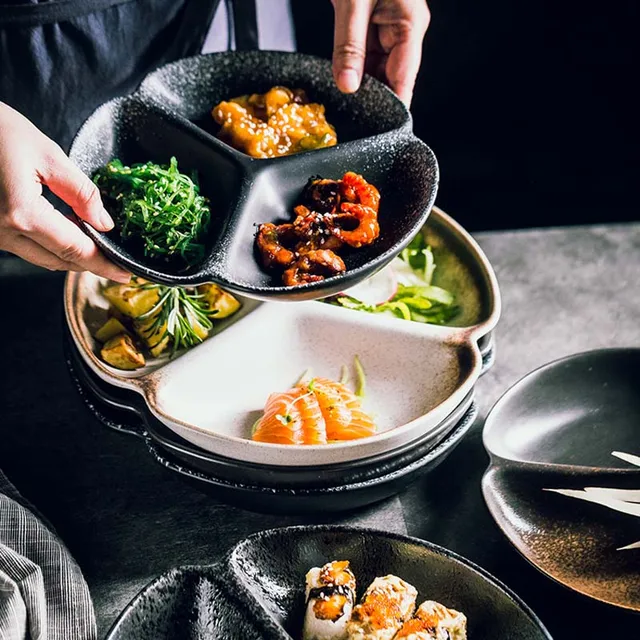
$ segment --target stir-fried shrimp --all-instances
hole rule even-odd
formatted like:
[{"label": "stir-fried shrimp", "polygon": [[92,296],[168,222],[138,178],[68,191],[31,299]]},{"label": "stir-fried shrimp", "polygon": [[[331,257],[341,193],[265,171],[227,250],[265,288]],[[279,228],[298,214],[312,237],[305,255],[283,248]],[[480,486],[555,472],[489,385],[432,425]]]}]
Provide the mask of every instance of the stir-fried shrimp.
[{"label": "stir-fried shrimp", "polygon": [[346,245],[355,249],[371,244],[379,237],[380,229],[377,217],[380,200],[379,191],[360,175],[353,172],[346,172],[341,180],[332,180],[315,177],[309,180],[303,192],[300,203],[293,209],[295,216],[291,223],[282,225],[261,225],[258,233],[257,246],[266,267],[280,268],[283,272],[282,280],[287,287],[306,283],[317,282],[346,270],[344,262],[336,253]]},{"label": "stir-fried shrimp", "polygon": [[[285,268],[295,261],[296,255],[292,249],[293,249],[297,239],[293,229],[293,225],[289,224],[276,225],[271,223],[264,223],[259,226],[256,241],[258,249],[262,257],[263,263],[266,268],[270,268],[276,266]],[[287,248],[285,244],[290,246],[292,248]]]},{"label": "stir-fried shrimp", "polygon": [[346,172],[343,177],[340,186],[341,206],[341,210],[344,211],[344,203],[351,203],[360,204],[370,208],[376,213],[378,212],[380,199],[380,195],[376,187],[369,183],[360,175],[353,172]]},{"label": "stir-fried shrimp", "polygon": [[333,217],[332,224],[332,232],[336,237],[352,247],[357,248],[370,244],[379,236],[380,230],[376,212],[370,207],[359,204],[347,203],[343,203],[341,206],[343,213],[337,214]]},{"label": "stir-fried shrimp", "polygon": [[319,281],[345,271],[346,267],[344,261],[336,254],[330,250],[311,250],[302,254],[283,274],[283,283],[287,286],[293,286],[301,284]]}]

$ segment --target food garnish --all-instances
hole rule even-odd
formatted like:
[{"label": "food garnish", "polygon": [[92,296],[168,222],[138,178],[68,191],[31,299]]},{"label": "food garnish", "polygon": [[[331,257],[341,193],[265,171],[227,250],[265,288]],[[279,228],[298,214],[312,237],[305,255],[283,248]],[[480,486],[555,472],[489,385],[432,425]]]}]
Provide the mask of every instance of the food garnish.
[{"label": "food garnish", "polygon": [[364,394],[364,370],[357,356],[355,362],[358,395],[348,389],[344,383],[318,377],[310,377],[306,371],[294,387],[284,392],[273,393],[269,396],[262,417],[254,424],[252,437],[254,441],[276,444],[325,444],[329,442],[358,439],[375,434],[375,425],[372,418],[362,408],[361,399]]},{"label": "food garnish", "polygon": [[283,283],[287,286],[316,282],[345,271],[347,266],[337,252],[345,248],[359,248],[373,243],[379,236],[378,212],[380,197],[378,190],[361,176],[352,172],[346,172],[341,180],[333,180],[316,177],[311,178],[302,193],[300,203],[294,207],[295,217],[291,223],[278,224],[266,223],[259,225],[256,237],[256,246],[264,267],[281,273]]},{"label": "food garnish", "polygon": [[150,162],[125,167],[119,159],[113,160],[96,172],[94,182],[99,188],[105,205],[112,215],[123,239],[134,239],[142,245],[144,255],[150,258],[167,260],[178,257],[190,267],[204,258],[205,249],[204,240],[211,215],[207,199],[200,194],[196,176],[190,177],[179,171],[176,158],[172,157],[169,166],[160,165]]},{"label": "food garnish", "polygon": [[311,103],[303,90],[276,86],[264,94],[254,94],[242,96],[217,104],[212,111],[212,116],[221,127],[218,137],[233,147],[255,158],[267,158],[287,155],[335,145],[337,141],[335,130],[326,120],[324,105]]},{"label": "food garnish", "polygon": [[445,324],[451,321],[459,311],[452,293],[431,283],[436,269],[433,253],[422,234],[418,234],[406,249],[386,267],[366,281],[347,290],[343,294],[329,298],[325,301],[346,308],[373,313],[381,313],[416,322],[435,324]]},{"label": "food garnish", "polygon": [[[553,492],[567,497],[571,497],[594,503],[625,514],[640,517],[640,489],[630,489],[587,487],[583,490],[565,489],[542,489],[546,491]],[[640,456],[622,452],[614,451],[612,455],[640,468]],[[618,550],[640,549],[640,541],[616,549]]]},{"label": "food garnish", "polygon": [[171,357],[181,350],[190,348],[204,341],[209,335],[217,321],[230,316],[240,308],[240,302],[214,284],[201,285],[195,288],[170,287],[149,282],[135,276],[127,285],[111,283],[103,288],[102,293],[111,305],[109,309],[111,316],[93,335],[103,345],[100,352],[103,360],[116,368],[130,370],[141,368],[146,365],[145,350],[152,357],[158,357],[169,351]]}]

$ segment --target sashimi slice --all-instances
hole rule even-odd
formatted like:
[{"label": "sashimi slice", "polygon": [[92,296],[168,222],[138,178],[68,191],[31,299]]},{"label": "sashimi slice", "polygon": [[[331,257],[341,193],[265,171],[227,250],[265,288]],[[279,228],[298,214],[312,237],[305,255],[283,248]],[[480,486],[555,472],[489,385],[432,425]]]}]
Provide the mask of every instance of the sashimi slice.
[{"label": "sashimi slice", "polygon": [[344,387],[344,385],[325,378],[314,378],[307,386],[313,393],[318,401],[326,426],[327,440],[335,440],[340,439],[340,435],[344,430],[348,429],[352,421],[352,411],[347,407],[342,395],[341,390],[337,387]]},{"label": "sashimi slice", "polygon": [[326,444],[327,440],[325,422],[320,409],[319,403],[313,394],[301,387],[297,387],[286,392],[270,394],[266,404],[264,414],[256,425],[252,438],[255,441],[276,444]]},{"label": "sashimi slice", "polygon": [[[321,378],[315,378],[313,386],[314,394],[318,388],[323,392],[337,395],[346,409],[350,414],[350,420],[347,425],[344,421],[339,422],[335,420],[326,421],[328,440],[351,440],[370,436],[375,433],[375,424],[372,418],[362,409],[360,399],[344,385],[332,380]],[[346,411],[339,415],[346,418]]]}]

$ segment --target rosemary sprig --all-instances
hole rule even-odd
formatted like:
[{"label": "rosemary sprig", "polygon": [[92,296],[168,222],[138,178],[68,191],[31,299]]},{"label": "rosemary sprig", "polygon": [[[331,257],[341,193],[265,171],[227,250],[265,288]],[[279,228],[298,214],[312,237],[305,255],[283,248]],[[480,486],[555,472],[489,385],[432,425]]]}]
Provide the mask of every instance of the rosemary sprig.
[{"label": "rosemary sprig", "polygon": [[108,204],[111,200],[114,204],[111,210],[123,238],[137,237],[142,241],[144,253],[147,257],[169,259],[178,255],[190,266],[203,258],[205,249],[203,238],[210,220],[210,211],[207,199],[200,194],[196,176],[190,177],[179,172],[176,158],[172,157],[169,166],[163,166],[150,162],[125,167],[119,159],[114,159],[94,174],[94,180]]},{"label": "rosemary sprig", "polygon": [[[145,289],[156,288],[159,294],[159,298],[156,304],[148,311],[138,317],[137,321],[153,320],[145,329],[145,334],[158,336],[158,342],[163,341],[168,334],[172,341],[172,357],[178,350],[189,348],[203,342],[204,338],[200,333],[208,334],[213,325],[210,318],[217,313],[209,311],[202,300],[203,296],[199,294],[180,287],[170,287],[158,284],[146,283],[140,287]],[[198,332],[197,327],[201,327],[201,333]]]}]

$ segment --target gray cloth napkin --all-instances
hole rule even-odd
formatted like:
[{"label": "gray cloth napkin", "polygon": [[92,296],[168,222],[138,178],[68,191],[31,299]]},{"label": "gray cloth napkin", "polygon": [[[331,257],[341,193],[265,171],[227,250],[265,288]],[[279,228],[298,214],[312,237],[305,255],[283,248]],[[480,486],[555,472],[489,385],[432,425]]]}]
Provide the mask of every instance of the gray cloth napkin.
[{"label": "gray cloth napkin", "polygon": [[95,640],[97,635],[94,611],[89,592],[80,570],[68,551],[52,530],[0,471],[0,640]]}]

